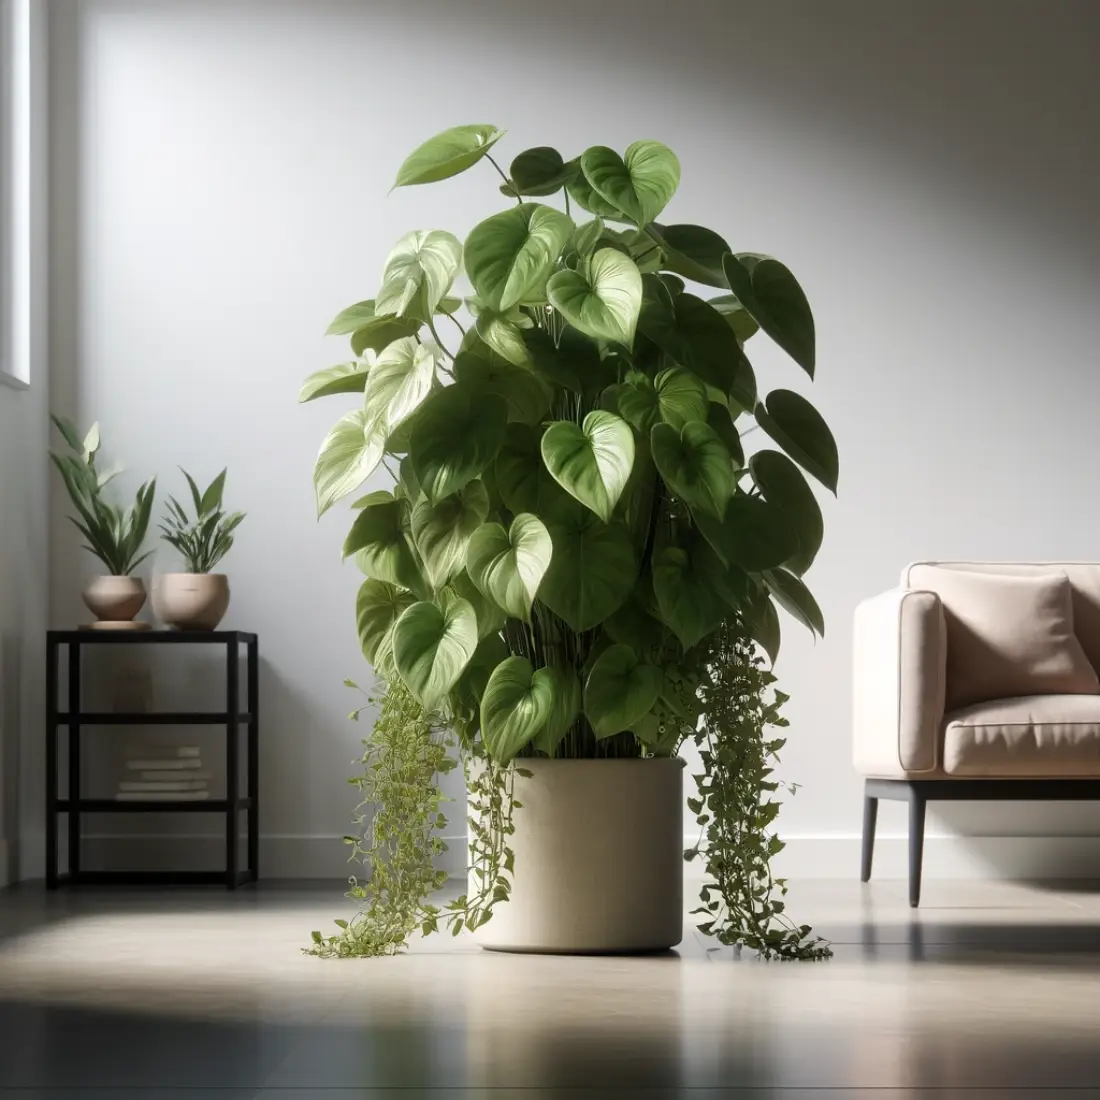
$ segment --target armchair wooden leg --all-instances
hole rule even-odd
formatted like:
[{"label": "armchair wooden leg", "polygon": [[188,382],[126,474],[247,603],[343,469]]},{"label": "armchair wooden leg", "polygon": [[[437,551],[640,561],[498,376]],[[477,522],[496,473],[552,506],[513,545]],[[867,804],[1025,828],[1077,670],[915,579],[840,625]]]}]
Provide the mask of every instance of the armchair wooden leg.
[{"label": "armchair wooden leg", "polygon": [[910,788],[909,795],[909,902],[912,909],[919,906],[921,886],[926,802],[924,796],[916,790]]},{"label": "armchair wooden leg", "polygon": [[861,858],[861,882],[868,882],[871,877],[878,808],[878,798],[865,793],[864,801]]}]

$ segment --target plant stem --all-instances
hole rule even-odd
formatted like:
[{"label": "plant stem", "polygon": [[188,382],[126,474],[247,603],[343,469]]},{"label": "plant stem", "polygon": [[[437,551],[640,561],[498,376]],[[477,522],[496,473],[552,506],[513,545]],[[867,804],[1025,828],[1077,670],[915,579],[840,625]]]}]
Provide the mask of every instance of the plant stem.
[{"label": "plant stem", "polygon": [[[511,185],[511,181],[508,176],[490,154],[486,152],[485,157],[490,162],[500,175],[506,185]],[[515,195],[517,204],[522,205],[522,199],[519,195]]]},{"label": "plant stem", "polygon": [[445,345],[437,332],[433,319],[429,317],[427,324],[433,338],[441,349],[453,362],[455,357]]}]

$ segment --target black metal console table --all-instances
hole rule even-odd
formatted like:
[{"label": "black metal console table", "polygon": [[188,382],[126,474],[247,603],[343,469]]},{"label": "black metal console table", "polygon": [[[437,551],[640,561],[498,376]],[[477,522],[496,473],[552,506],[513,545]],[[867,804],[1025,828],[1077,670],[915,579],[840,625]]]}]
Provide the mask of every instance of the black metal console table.
[{"label": "black metal console table", "polygon": [[[179,631],[107,631],[102,630],[48,631],[47,643],[46,838],[46,882],[49,889],[64,884],[204,883],[225,885],[229,890],[258,878],[258,642],[256,634],[238,631],[187,632]],[[93,725],[221,725],[226,733],[226,798],[197,801],[173,800],[124,801],[84,798],[81,794],[81,728]],[[226,648],[226,707],[224,712],[178,712],[174,713],[88,712],[81,710],[81,650],[87,646],[146,645],[190,645],[215,644]],[[81,868],[80,817],[84,812],[138,813],[164,812],[221,813],[225,816],[225,870],[170,872],[87,871]],[[58,728],[68,727],[68,797],[59,798]],[[60,814],[67,814],[69,868],[61,875],[58,864],[58,830]],[[241,725],[248,726],[246,795],[240,796],[239,733]],[[68,710],[60,710],[59,685],[60,650],[68,648]],[[247,813],[247,859],[245,868],[239,868],[239,812]],[[247,647],[246,707],[242,707],[240,691],[240,645]]]}]

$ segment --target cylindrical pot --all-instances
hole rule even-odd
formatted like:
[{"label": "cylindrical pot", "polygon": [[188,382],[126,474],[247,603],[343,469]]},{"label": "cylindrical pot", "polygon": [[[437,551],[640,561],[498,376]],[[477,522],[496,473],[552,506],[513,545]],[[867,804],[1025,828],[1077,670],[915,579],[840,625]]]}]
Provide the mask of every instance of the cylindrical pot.
[{"label": "cylindrical pot", "polygon": [[[515,857],[510,900],[494,905],[491,919],[474,934],[477,943],[489,950],[549,953],[622,953],[666,950],[681,942],[683,929],[683,765],[676,759],[578,760],[522,759],[516,765],[533,774],[515,777],[514,835],[509,840]],[[470,873],[469,891],[476,890],[475,875]]]},{"label": "cylindrical pot", "polygon": [[82,597],[87,607],[102,622],[131,622],[146,603],[146,591],[143,579],[139,577],[104,575],[91,579],[83,590]]},{"label": "cylindrical pot", "polygon": [[230,600],[228,578],[223,574],[192,574],[176,573],[162,575],[155,589],[153,602],[156,615],[166,626],[182,630],[214,630],[226,613]]}]

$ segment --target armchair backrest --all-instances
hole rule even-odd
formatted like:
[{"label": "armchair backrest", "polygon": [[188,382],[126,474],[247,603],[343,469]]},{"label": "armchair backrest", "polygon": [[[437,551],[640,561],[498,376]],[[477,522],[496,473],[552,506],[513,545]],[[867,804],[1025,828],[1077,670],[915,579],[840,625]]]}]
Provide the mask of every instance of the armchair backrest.
[{"label": "armchair backrest", "polygon": [[1022,576],[1037,576],[1045,573],[1060,572],[1067,575],[1073,594],[1074,631],[1092,667],[1100,674],[1100,562],[981,562],[941,561],[912,563],[902,571],[901,586],[907,589],[937,591],[937,569],[953,569],[968,572]]}]

